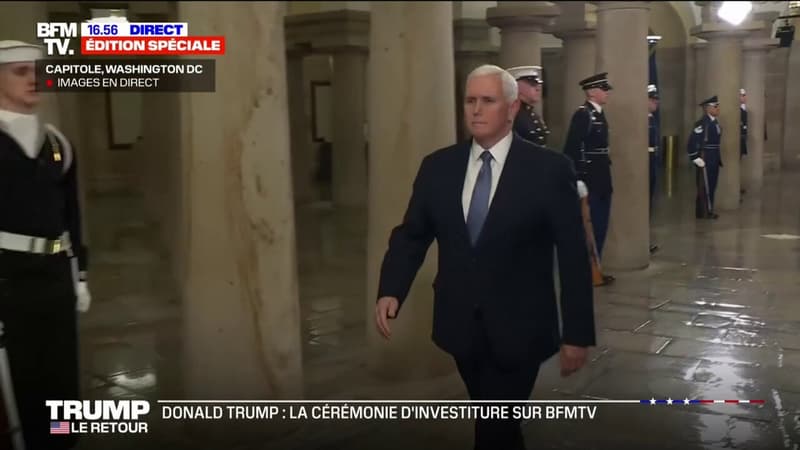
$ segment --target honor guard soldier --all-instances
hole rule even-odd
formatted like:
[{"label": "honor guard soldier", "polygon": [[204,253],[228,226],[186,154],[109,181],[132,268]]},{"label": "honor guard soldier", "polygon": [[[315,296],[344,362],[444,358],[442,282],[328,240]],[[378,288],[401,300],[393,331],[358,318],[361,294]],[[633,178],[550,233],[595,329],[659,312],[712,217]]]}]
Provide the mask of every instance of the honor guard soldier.
[{"label": "honor guard soldier", "polygon": [[748,127],[748,113],[746,107],[746,100],[747,98],[745,89],[740,89],[740,156],[747,155],[748,151],[747,147]]},{"label": "honor guard soldier", "polygon": [[45,400],[79,400],[78,341],[76,311],[87,311],[91,300],[86,282],[87,252],[82,244],[81,223],[78,192],[77,158],[70,143],[58,129],[42,122],[35,110],[41,99],[36,89],[35,61],[43,57],[42,47],[15,41],[0,41],[0,209],[0,312],[12,387],[3,386],[6,399],[13,393],[27,450],[72,448],[75,444],[74,435],[50,435],[51,416]]},{"label": "honor guard soldier", "polygon": [[[739,93],[740,95],[740,159],[747,155],[748,151],[747,145],[748,135],[748,113],[746,107],[746,102],[747,98],[746,94],[746,90],[742,88]],[[739,193],[744,194],[746,191],[743,186]]]},{"label": "honor guard soldier", "polygon": [[534,105],[541,100],[543,80],[541,73],[543,69],[539,66],[520,66],[507,69],[507,71],[517,80],[519,96],[521,106],[515,118],[514,125],[514,130],[520,137],[540,146],[546,146],[547,137],[550,132],[543,119],[535,112]]},{"label": "honor guard soldier", "polygon": [[[659,94],[655,85],[648,85],[648,144],[649,166],[649,176],[650,212],[651,218],[653,209],[658,165],[660,152],[659,151],[660,132],[656,116],[659,106]],[[650,244],[650,254],[658,250],[658,246]]]},{"label": "honor guard soldier", "polygon": [[[598,257],[601,258],[608,227],[613,189],[611,175],[611,162],[609,152],[609,138],[608,125],[603,109],[612,88],[607,79],[607,73],[599,73],[583,80],[579,83],[586,96],[586,102],[577,109],[572,117],[563,152],[573,160],[578,179],[578,190],[581,197],[588,197],[591,220]],[[603,275],[604,285],[614,281],[613,277]]]},{"label": "honor guard soldier", "polygon": [[697,177],[696,218],[704,218],[717,219],[718,215],[714,211],[714,203],[719,171],[722,166],[720,144],[722,131],[717,118],[719,114],[719,103],[716,95],[703,101],[699,104],[704,110],[703,116],[696,122],[690,135],[687,150],[690,158],[697,167]]}]

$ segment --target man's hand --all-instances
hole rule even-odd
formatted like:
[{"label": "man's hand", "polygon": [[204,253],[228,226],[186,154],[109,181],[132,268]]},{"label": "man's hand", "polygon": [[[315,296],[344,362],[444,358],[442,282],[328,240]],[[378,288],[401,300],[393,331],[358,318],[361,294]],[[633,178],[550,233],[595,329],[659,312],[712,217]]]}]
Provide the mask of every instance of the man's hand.
[{"label": "man's hand", "polygon": [[561,373],[562,377],[567,377],[584,366],[586,362],[588,351],[586,347],[581,347],[563,344],[560,353]]},{"label": "man's hand", "polygon": [[694,159],[693,162],[695,165],[701,168],[705,167],[705,163],[703,159],[698,157],[699,158]]},{"label": "man's hand", "polygon": [[375,313],[376,326],[379,332],[384,338],[389,339],[391,334],[389,323],[389,319],[394,319],[396,317],[399,306],[399,302],[397,298],[393,297],[381,297],[376,304]]}]

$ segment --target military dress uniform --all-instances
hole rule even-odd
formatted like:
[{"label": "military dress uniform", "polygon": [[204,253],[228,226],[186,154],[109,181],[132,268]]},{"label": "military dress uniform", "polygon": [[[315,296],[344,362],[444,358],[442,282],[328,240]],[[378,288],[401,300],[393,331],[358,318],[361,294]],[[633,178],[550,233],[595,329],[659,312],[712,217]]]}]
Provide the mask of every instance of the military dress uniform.
[{"label": "military dress uniform", "polygon": [[746,106],[743,102],[740,107],[740,157],[748,154],[747,142],[748,138],[748,113],[746,109]]},{"label": "military dress uniform", "polygon": [[[515,133],[524,139],[541,146],[546,146],[547,142],[547,138],[550,132],[542,117],[538,115],[533,106],[521,100],[521,106],[515,118],[513,128]],[[520,66],[511,68],[507,70],[518,81],[524,81],[534,85],[542,85],[541,66]]]},{"label": "military dress uniform", "polygon": [[[648,140],[649,174],[650,213],[652,212],[654,201],[658,166],[660,151],[659,145],[660,137],[660,131],[655,113],[648,113]],[[656,86],[650,85],[648,88],[648,98],[660,99]]]},{"label": "military dress uniform", "polygon": [[[72,448],[75,444],[74,435],[49,435],[50,415],[44,400],[78,400],[79,394],[77,311],[86,311],[90,300],[85,280],[89,257],[82,240],[76,157],[71,144],[59,130],[49,124],[41,124],[36,115],[19,113],[0,109],[0,246],[0,319],[4,326],[4,340],[17,407],[27,450]],[[0,64],[29,61],[37,58],[39,47],[13,41],[0,41]]]},{"label": "military dress uniform", "polygon": [[[573,160],[578,179],[587,185],[591,217],[598,253],[601,257],[608,228],[613,190],[611,174],[611,162],[609,150],[609,126],[601,107],[587,101],[576,110],[572,117],[563,152]],[[583,89],[600,88],[604,90],[613,89],[606,77],[606,72],[582,80],[580,84]]]},{"label": "military dress uniform", "polygon": [[[697,191],[695,212],[697,218],[715,218],[719,217],[714,213],[715,195],[720,169],[723,165],[720,146],[722,129],[717,118],[705,113],[700,119],[695,122],[694,127],[690,135],[687,150],[690,160],[702,159],[705,164],[704,168],[697,167]],[[702,106],[719,104],[717,96],[713,96],[699,104]]]}]

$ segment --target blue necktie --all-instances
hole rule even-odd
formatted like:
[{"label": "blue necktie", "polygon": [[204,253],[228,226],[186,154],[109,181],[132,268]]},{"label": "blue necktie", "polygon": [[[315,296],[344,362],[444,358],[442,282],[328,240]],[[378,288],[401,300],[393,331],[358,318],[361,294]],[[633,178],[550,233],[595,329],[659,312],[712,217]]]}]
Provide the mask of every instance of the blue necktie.
[{"label": "blue necktie", "polygon": [[483,162],[476,181],[467,215],[467,226],[470,237],[471,243],[474,246],[479,236],[487,215],[489,207],[489,201],[492,183],[491,164],[492,156],[489,151],[484,151],[480,156]]}]

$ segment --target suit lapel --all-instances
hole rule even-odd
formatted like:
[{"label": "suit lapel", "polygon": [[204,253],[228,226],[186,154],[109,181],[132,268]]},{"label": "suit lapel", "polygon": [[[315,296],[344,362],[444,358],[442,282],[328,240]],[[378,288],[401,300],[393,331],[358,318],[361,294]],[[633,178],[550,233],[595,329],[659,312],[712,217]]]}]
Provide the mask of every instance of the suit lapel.
[{"label": "suit lapel", "polygon": [[470,139],[460,146],[457,152],[454,153],[456,159],[453,163],[454,168],[449,186],[448,203],[451,213],[453,229],[458,231],[459,236],[467,246],[471,246],[463,208],[462,196],[465,182],[467,168],[470,156],[470,152],[472,144],[472,140]]}]

